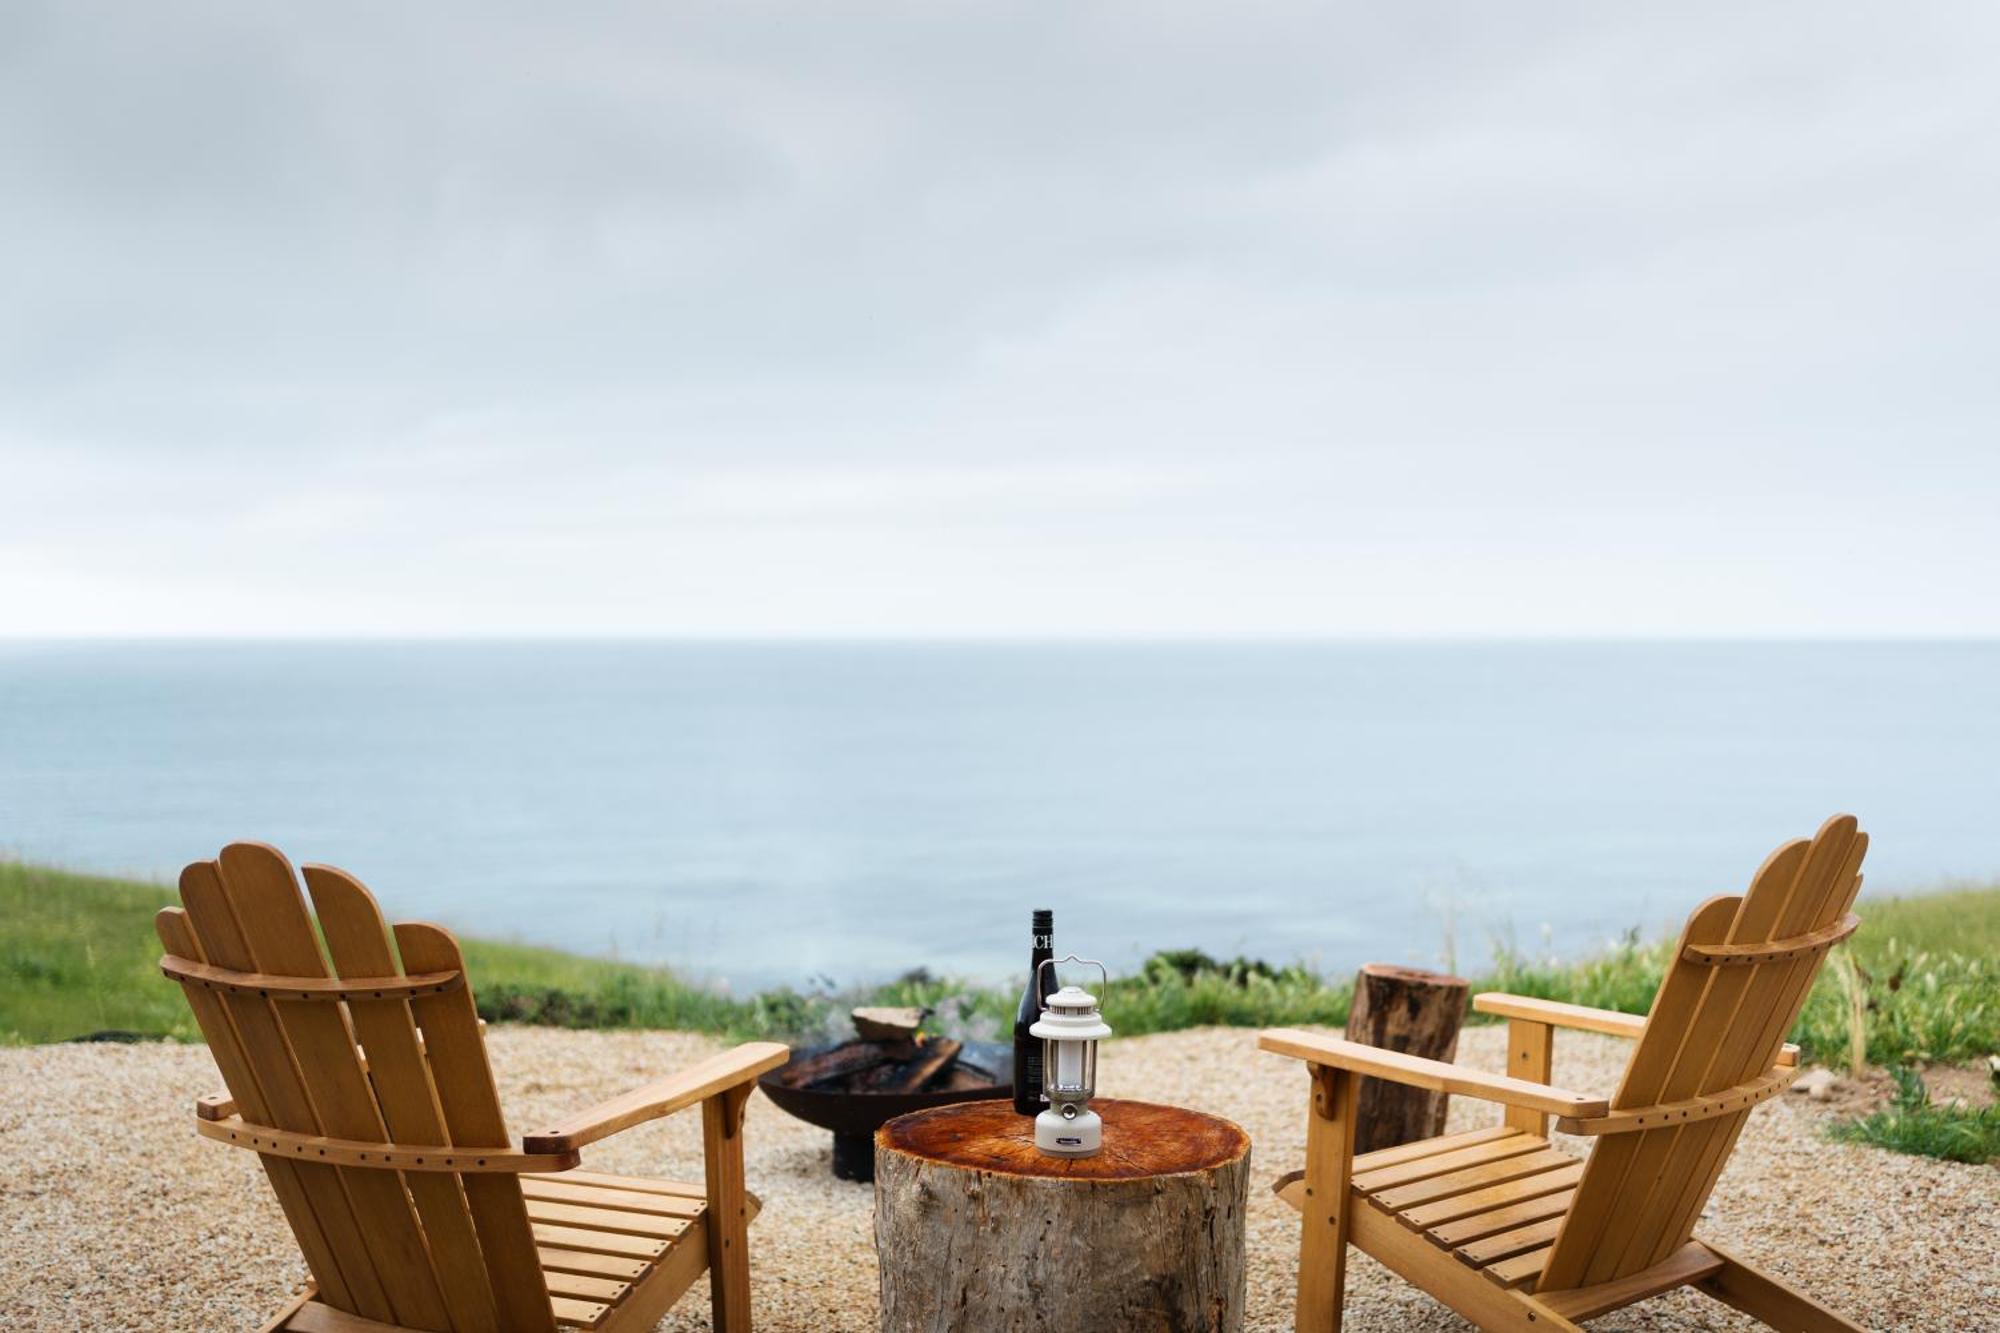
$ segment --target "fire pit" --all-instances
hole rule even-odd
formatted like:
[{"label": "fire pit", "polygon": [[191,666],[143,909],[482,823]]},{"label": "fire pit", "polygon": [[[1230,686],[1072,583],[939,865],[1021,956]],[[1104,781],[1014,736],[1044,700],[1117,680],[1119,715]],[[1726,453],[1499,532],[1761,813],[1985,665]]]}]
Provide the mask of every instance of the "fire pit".
[{"label": "fire pit", "polygon": [[798,1118],[833,1132],[833,1172],[837,1178],[864,1182],[873,1180],[875,1130],[892,1117],[942,1104],[1009,1096],[1012,1077],[1012,1049],[1001,1042],[964,1042],[918,1031],[923,1015],[918,1011],[856,1010],[855,1018],[861,1037],[797,1050],[786,1064],[761,1076],[759,1085],[775,1104]]}]

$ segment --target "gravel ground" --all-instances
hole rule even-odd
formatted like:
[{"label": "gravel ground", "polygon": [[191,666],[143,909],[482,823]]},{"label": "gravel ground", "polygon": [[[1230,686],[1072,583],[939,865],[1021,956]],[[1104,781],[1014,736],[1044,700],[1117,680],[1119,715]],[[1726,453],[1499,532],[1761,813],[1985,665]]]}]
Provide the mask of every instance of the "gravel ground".
[{"label": "gravel ground", "polygon": [[[11,1330],[252,1330],[304,1279],[304,1269],[252,1156],[197,1141],[190,1126],[192,1098],[220,1087],[204,1047],[51,1046],[0,1051],[0,1328]],[[1874,1329],[2000,1329],[2000,1172],[1824,1142],[1816,1131],[1827,1109],[1787,1096],[1755,1112],[1700,1230]],[[766,1202],[752,1235],[756,1317],[762,1330],[815,1333],[874,1328],[876,1299],[871,1189],[830,1178],[828,1137],[753,1098],[747,1132],[749,1184]],[[1237,1120],[1254,1138],[1249,1232],[1249,1329],[1288,1329],[1297,1237],[1296,1217],[1264,1189],[1273,1176],[1301,1164],[1306,1082],[1294,1063],[1256,1052],[1249,1031],[1209,1030],[1116,1041],[1102,1057],[1103,1093],[1190,1105]],[[696,1059],[717,1043],[681,1033],[585,1033],[509,1028],[490,1034],[500,1085],[515,1131]],[[1350,1263],[1347,1328],[1357,1330],[1462,1330],[1464,1323],[1358,1253]],[[629,1132],[586,1152],[587,1168],[700,1178],[699,1117],[691,1114]],[[1604,1317],[1595,1327],[1737,1329],[1757,1326],[1705,1298],[1681,1292]],[[1611,1090],[1628,1047],[1613,1039],[1565,1033],[1558,1039],[1557,1080],[1578,1090]],[[1491,1070],[1502,1065],[1504,1032],[1496,1026],[1466,1032],[1460,1060]],[[661,1329],[707,1329],[705,1290],[697,1286]],[[1492,1123],[1493,1109],[1458,1098],[1451,1129]]]}]

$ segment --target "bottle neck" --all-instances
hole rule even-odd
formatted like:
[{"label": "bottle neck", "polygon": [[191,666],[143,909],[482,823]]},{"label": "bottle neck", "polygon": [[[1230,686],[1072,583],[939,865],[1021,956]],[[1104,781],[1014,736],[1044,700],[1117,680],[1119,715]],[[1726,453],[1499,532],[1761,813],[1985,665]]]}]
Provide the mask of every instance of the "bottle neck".
[{"label": "bottle neck", "polygon": [[1031,947],[1034,957],[1038,960],[1051,956],[1053,951],[1053,914],[1051,910],[1039,909],[1033,913],[1031,925]]}]

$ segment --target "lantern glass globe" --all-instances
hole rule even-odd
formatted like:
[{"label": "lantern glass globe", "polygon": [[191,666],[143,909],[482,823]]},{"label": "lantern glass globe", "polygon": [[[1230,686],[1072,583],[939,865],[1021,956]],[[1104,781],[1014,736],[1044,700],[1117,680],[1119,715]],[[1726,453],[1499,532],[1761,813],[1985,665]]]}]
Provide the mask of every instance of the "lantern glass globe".
[{"label": "lantern glass globe", "polygon": [[1037,1147],[1050,1155],[1078,1157],[1093,1155],[1101,1148],[1101,1118],[1087,1106],[1095,1090],[1097,1043],[1112,1032],[1098,1011],[1096,997],[1073,985],[1064,987],[1049,998],[1040,1020],[1030,1027],[1030,1034],[1044,1039],[1045,1096],[1051,1108],[1037,1116],[1035,1130]]}]

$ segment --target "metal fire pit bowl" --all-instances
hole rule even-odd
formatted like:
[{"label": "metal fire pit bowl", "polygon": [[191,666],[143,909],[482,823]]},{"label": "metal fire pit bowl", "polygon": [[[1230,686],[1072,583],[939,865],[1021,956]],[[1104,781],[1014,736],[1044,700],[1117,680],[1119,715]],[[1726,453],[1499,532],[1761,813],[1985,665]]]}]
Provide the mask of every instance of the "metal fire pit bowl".
[{"label": "metal fire pit bowl", "polygon": [[791,1087],[786,1081],[788,1071],[803,1061],[847,1043],[834,1042],[795,1051],[788,1063],[759,1077],[759,1086],[774,1103],[795,1117],[833,1132],[833,1173],[840,1179],[865,1182],[874,1179],[873,1135],[888,1120],[907,1113],[950,1103],[991,1099],[1012,1096],[1013,1058],[1010,1044],[967,1041],[952,1070],[976,1075],[976,1079],[958,1078],[959,1087],[911,1093],[880,1093],[829,1088]]}]

